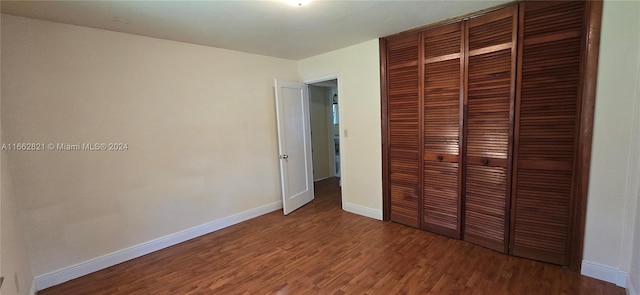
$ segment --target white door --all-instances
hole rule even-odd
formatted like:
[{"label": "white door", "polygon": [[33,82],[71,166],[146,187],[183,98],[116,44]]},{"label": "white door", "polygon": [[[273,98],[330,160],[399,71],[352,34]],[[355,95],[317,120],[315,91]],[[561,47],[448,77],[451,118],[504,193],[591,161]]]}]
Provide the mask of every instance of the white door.
[{"label": "white door", "polygon": [[279,153],[284,215],[288,214],[313,200],[314,196],[310,131],[309,104],[308,90],[306,84],[300,83],[279,81],[275,80],[275,91]]}]

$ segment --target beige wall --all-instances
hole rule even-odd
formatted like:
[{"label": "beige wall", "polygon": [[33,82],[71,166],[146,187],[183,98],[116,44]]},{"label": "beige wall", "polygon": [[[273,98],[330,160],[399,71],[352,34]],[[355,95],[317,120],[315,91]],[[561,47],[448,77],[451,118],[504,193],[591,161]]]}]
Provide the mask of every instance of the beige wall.
[{"label": "beige wall", "polygon": [[[629,271],[630,284],[635,288],[636,295],[640,293],[640,37],[637,33],[635,37],[637,45],[636,61],[635,112],[635,117],[633,122],[634,132],[634,139],[632,143],[631,150],[630,163],[631,167],[629,177],[629,195],[631,199],[635,194],[635,221],[632,214],[628,217],[627,222],[632,238],[628,245],[631,250],[630,255],[622,258],[631,257]],[[636,28],[635,33],[640,32],[640,2],[636,2],[635,17],[631,18],[636,21]],[[634,210],[630,201],[628,210]],[[633,12],[633,7],[629,9]]]},{"label": "beige wall", "polygon": [[338,92],[340,96],[340,112],[342,183],[342,192],[343,204],[348,211],[351,204],[356,205],[355,209],[372,217],[381,218],[382,200],[381,167],[381,142],[379,56],[378,39],[359,44],[299,61],[298,66],[301,78],[305,81],[310,81],[338,74]]},{"label": "beige wall", "polygon": [[[0,152],[0,250],[0,274],[6,278],[0,293],[5,295],[22,294],[30,294],[34,278],[29,264],[26,245],[16,203],[16,197],[14,193],[10,170],[7,164],[7,152]],[[2,138],[2,125],[0,119],[0,145],[5,142]],[[0,45],[0,56],[2,53],[2,48]],[[0,72],[1,68],[2,63],[0,63]]]},{"label": "beige wall", "polygon": [[[14,192],[13,185],[9,168],[7,164],[7,153],[2,151],[1,167],[1,177],[0,222],[1,227],[0,238],[1,243],[0,260],[0,272],[5,278],[1,293],[4,295],[17,294],[30,294],[30,290],[34,279],[28,259],[23,229],[19,218],[18,209],[16,202],[17,197]],[[17,276],[18,285],[14,282]]]},{"label": "beige wall", "polygon": [[[635,289],[636,293],[635,295],[639,294],[640,290],[640,226],[640,214],[637,213],[640,212],[640,188],[636,195],[636,205],[635,228],[633,236],[633,248],[631,260],[631,265],[629,273],[630,281],[628,283],[632,284]],[[640,176],[638,180],[640,183]],[[640,101],[640,96],[638,98]],[[640,125],[640,122],[637,123]],[[640,149],[640,145],[638,148]]]},{"label": "beige wall", "polygon": [[633,244],[633,234],[635,221],[640,158],[638,140],[638,119],[633,110],[637,110],[639,101],[637,89],[640,78],[638,71],[640,57],[640,1],[605,1],[604,5],[598,75],[591,170],[588,201],[585,239],[584,260],[598,263],[625,271],[629,271]]},{"label": "beige wall", "polygon": [[317,86],[309,85],[310,109],[310,114],[312,139],[314,180],[317,180],[327,178],[331,176],[329,142],[329,133],[328,110],[329,106],[328,97],[328,88],[326,87]]},{"label": "beige wall", "polygon": [[[636,293],[640,292],[640,238],[640,214],[637,213],[640,212],[640,189],[637,193],[636,212],[635,227],[633,245],[634,245],[633,250],[630,271],[629,273],[630,281],[629,283],[636,289]],[[640,181],[640,179],[637,180]]]},{"label": "beige wall", "polygon": [[279,201],[280,197],[273,88],[273,79],[294,80],[298,78],[296,61],[287,60],[69,25],[6,16],[2,18],[2,125],[8,142],[80,143],[89,142],[128,142],[128,150],[123,152],[85,152],[75,151],[9,152],[16,193],[33,272],[39,275],[217,219]]}]

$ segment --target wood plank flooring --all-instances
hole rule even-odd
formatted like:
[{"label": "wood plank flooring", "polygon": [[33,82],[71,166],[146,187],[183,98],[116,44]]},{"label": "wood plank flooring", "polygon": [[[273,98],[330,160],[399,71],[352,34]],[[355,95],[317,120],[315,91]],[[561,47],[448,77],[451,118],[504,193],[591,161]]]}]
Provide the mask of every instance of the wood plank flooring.
[{"label": "wood plank flooring", "polygon": [[625,290],[612,284],[585,277],[557,266],[505,255],[462,241],[448,238],[391,222],[383,222],[342,211],[339,187],[336,179],[329,179],[316,184],[316,200],[286,217],[280,210],[91,274],[39,292],[40,295],[59,294],[316,294],[594,294],[625,294]]}]

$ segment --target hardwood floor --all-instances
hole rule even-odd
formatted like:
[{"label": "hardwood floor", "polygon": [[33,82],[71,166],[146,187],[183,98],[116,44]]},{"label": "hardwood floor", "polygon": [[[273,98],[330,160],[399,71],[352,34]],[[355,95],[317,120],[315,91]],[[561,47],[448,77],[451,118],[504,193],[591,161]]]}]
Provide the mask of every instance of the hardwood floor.
[{"label": "hardwood floor", "polygon": [[40,295],[60,294],[315,294],[625,294],[625,290],[612,284],[585,277],[557,266],[501,254],[463,241],[451,239],[395,223],[379,221],[342,211],[340,194],[336,179],[329,179],[316,184],[316,200],[287,216],[277,211],[88,275],[39,292]]}]

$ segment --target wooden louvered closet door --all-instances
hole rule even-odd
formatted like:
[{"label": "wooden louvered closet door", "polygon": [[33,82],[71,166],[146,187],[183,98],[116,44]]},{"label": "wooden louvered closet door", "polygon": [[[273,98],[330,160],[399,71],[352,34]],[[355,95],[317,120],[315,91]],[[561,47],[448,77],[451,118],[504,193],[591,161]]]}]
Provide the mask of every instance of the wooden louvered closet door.
[{"label": "wooden louvered closet door", "polygon": [[586,197],[588,184],[602,1],[528,1],[524,0],[460,18],[381,39],[381,77],[383,100],[383,218],[466,241],[509,254],[568,266],[574,270],[579,269],[582,258]]},{"label": "wooden louvered closet door", "polygon": [[388,147],[389,171],[390,217],[392,221],[415,227],[420,227],[420,212],[419,208],[421,171],[419,167],[420,113],[419,67],[418,63],[419,53],[419,34],[415,33],[387,39],[388,115]]},{"label": "wooden louvered closet door", "polygon": [[510,194],[510,171],[512,128],[512,112],[515,93],[517,24],[517,6],[510,6],[467,21],[466,28],[467,43],[466,50],[467,67],[465,159],[464,231],[463,239],[502,252],[508,252],[508,229]]},{"label": "wooden louvered closet door", "polygon": [[426,230],[456,238],[460,238],[460,188],[461,171],[460,166],[460,140],[462,121],[462,77],[464,65],[463,52],[463,37],[462,22],[452,24],[423,32],[424,52],[424,102],[423,119],[424,125],[423,142],[424,146],[423,155],[424,163],[423,203],[422,207],[423,213],[422,228]]},{"label": "wooden louvered closet door", "polygon": [[574,160],[577,153],[577,135],[580,129],[581,66],[583,42],[583,28],[585,21],[585,2],[564,1],[560,2],[525,2],[521,3],[519,64],[517,100],[515,153],[511,234],[511,254],[563,265],[568,265],[569,239],[572,228],[572,218],[573,186],[575,175]]}]

